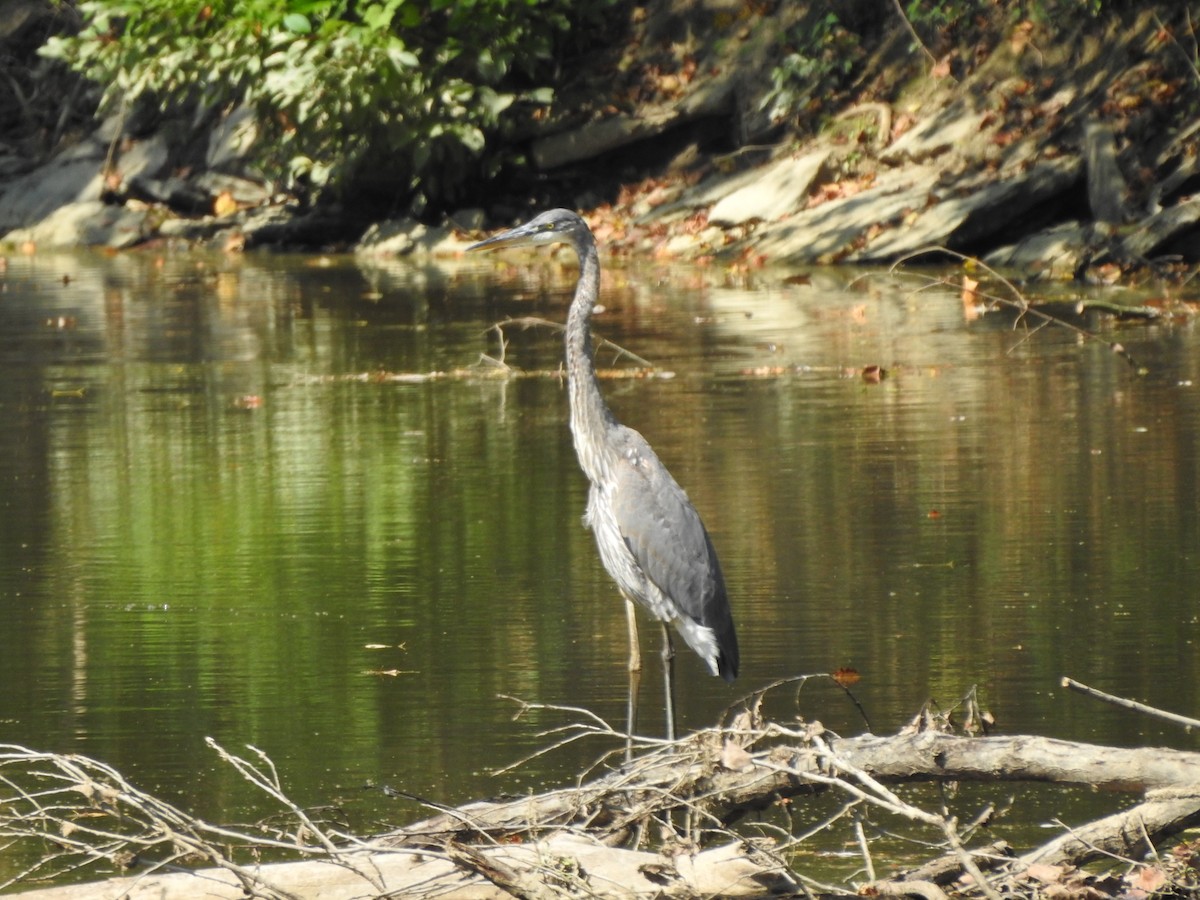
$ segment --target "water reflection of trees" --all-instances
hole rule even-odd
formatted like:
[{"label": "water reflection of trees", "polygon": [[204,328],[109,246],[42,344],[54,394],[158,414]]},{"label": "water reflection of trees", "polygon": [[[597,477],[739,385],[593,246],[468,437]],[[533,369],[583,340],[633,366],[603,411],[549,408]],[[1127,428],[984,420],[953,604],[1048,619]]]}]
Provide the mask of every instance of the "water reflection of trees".
[{"label": "water reflection of trees", "polygon": [[[124,257],[105,262],[38,262],[39,289],[23,295],[26,339],[8,338],[0,399],[19,425],[2,436],[16,514],[3,523],[5,581],[22,595],[0,655],[9,678],[11,715],[51,741],[89,740],[89,750],[187,789],[204,762],[203,736],[268,742],[296,781],[328,794],[335,770],[365,781],[382,775],[450,800],[495,789],[478,755],[511,758],[536,739],[496,694],[582,705],[619,720],[625,687],[623,610],[580,523],[586,491],[569,442],[563,386],[553,378],[443,378],[408,384],[373,379],[375,372],[437,373],[470,366],[487,347],[486,326],[511,315],[562,319],[564,274],[554,262],[493,284],[479,271],[361,270],[344,261]],[[707,725],[727,702],[771,678],[854,665],[865,675],[857,691],[877,730],[890,730],[931,695],[950,702],[977,681],[1004,727],[1083,739],[1128,741],[1120,718],[1063,703],[1054,686],[1064,673],[1172,708],[1195,706],[1195,624],[1186,599],[1197,574],[1196,430],[1195,357],[1177,336],[1146,333],[1139,351],[1153,373],[1139,379],[1106,350],[1048,331],[1024,341],[1010,330],[963,323],[957,299],[844,287],[845,277],[818,273],[806,285],[732,286],[716,273],[693,277],[682,292],[663,276],[613,268],[596,328],[675,376],[605,383],[619,418],[643,431],[701,509],[722,557],[747,653],[745,674],[732,692],[683,658],[682,722]],[[799,711],[852,733],[863,723],[842,698],[808,690]],[[527,333],[509,361],[529,369],[552,369],[560,353],[557,334]],[[205,786],[201,815],[245,801],[235,780]],[[44,322],[70,307],[75,329],[43,335]],[[879,385],[856,376],[869,363],[890,370]],[[547,765],[571,772],[587,750]]]}]

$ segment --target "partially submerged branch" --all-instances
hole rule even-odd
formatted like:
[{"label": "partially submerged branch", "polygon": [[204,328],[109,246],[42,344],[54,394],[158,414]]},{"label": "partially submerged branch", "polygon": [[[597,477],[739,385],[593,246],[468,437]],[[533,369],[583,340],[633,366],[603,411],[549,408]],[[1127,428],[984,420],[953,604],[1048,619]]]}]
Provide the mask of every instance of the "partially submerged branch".
[{"label": "partially submerged branch", "polygon": [[[498,360],[485,355],[481,358],[488,363],[508,368],[505,359],[508,343],[504,329],[508,327],[514,327],[524,330],[535,327],[544,327],[562,333],[566,325],[539,317],[525,316],[526,317],[510,318],[492,324],[485,333],[496,332],[500,345],[501,355]],[[616,343],[602,338],[597,338],[599,350],[610,348],[614,351],[613,362],[617,361],[626,356],[637,365],[645,369],[654,369],[653,364],[649,361]]]},{"label": "partially submerged branch", "polygon": [[[1032,319],[1034,332],[1044,327],[1058,327],[1070,331],[1082,340],[1102,343],[1140,374],[1142,369],[1122,343],[1108,340],[1095,332],[1076,324],[1044,304],[1032,304],[1015,283],[977,258],[941,246],[925,249],[901,259],[891,267],[890,272],[895,275],[903,265],[924,257],[937,256],[949,256],[985,275],[998,285],[1002,293],[983,288],[977,280],[964,275],[958,284],[945,278],[909,273],[904,273],[921,281],[920,291],[938,287],[951,287],[962,291],[964,303],[971,302],[982,305],[984,309],[1003,307],[1015,313],[1014,327],[1027,324]],[[1074,315],[1080,315],[1088,309],[1102,309],[1114,315],[1144,318],[1158,318],[1158,311],[1142,308],[1130,310],[1105,301],[1079,301],[1069,306]]]},{"label": "partially submerged branch", "polygon": [[[1200,753],[1104,747],[1029,736],[961,736],[944,732],[949,717],[918,716],[930,728],[894,735],[839,738],[816,725],[762,722],[758,694],[727,723],[674,742],[645,741],[634,759],[622,765],[624,735],[587,710],[570,711],[578,720],[546,733],[555,747],[589,736],[613,747],[577,785],[514,800],[468,803],[371,839],[340,833],[291,802],[270,759],[252,747],[249,760],[208,742],[221,758],[281,806],[290,825],[275,839],[210,825],[140,791],[111,768],[83,757],[42,754],[15,746],[0,746],[0,841],[38,840],[51,849],[23,877],[54,877],[100,861],[138,863],[137,874],[89,886],[49,888],[27,895],[38,900],[156,897],[272,898],[406,895],[547,900],[567,895],[611,898],[723,896],[765,897],[775,892],[841,893],[843,889],[817,885],[788,867],[791,853],[835,827],[848,827],[863,859],[866,892],[941,900],[948,894],[1031,897],[1038,892],[1031,880],[1102,858],[1136,867],[1166,839],[1200,822]],[[1066,828],[1050,842],[1017,855],[1004,843],[968,847],[976,822],[962,825],[946,805],[932,811],[896,793],[895,785],[962,781],[999,783],[1021,781],[1088,786],[1145,795],[1136,806],[1081,827]],[[869,810],[913,823],[937,858],[905,876],[879,882]],[[845,802],[816,825],[793,828],[789,811],[803,798],[824,794]],[[295,861],[262,864],[262,852]],[[186,865],[208,868],[168,872]]]},{"label": "partially submerged branch", "polygon": [[1200,728],[1200,720],[1162,710],[1125,698],[1117,697],[1064,676],[1061,681],[1062,685],[1067,688],[1095,699],[1180,725],[1188,730]]}]

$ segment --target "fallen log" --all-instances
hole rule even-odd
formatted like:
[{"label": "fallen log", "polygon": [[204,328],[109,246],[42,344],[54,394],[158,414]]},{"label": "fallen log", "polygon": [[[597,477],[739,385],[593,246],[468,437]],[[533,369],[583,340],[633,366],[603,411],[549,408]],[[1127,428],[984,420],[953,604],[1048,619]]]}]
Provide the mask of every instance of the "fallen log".
[{"label": "fallen log", "polygon": [[[940,892],[1033,895],[1023,874],[1084,863],[1107,855],[1135,863],[1182,830],[1200,822],[1200,754],[1172,750],[1112,748],[1030,736],[969,737],[928,730],[895,735],[836,738],[817,726],[750,725],[748,714],[737,726],[703,731],[675,742],[646,745],[631,761],[571,787],[510,801],[472,803],[444,811],[370,840],[326,831],[284,797],[270,767],[258,767],[216,748],[228,762],[283,805],[295,822],[294,832],[270,840],[204,823],[129,784],[114,770],[96,761],[0,746],[0,840],[33,839],[50,848],[44,871],[68,871],[96,861],[140,860],[134,874],[88,885],[49,887],[19,895],[34,900],[191,897],[340,898],[423,894],[460,898],[542,900],[581,893],[619,900],[720,895],[762,898],[815,885],[787,866],[793,849],[831,826],[841,815],[799,837],[789,832],[782,811],[802,796],[828,792],[845,799],[843,810],[876,808],[942,832],[936,860],[910,873],[860,887],[879,894],[906,894],[941,900]],[[1135,807],[1065,831],[1041,847],[966,847],[965,831],[948,810],[923,811],[892,792],[890,785],[940,781],[1038,782],[1144,795]],[[814,892],[828,896],[844,890],[821,885]],[[860,830],[857,835],[865,858],[868,840]],[[261,862],[272,854],[293,861]],[[754,810],[762,814],[734,830]]]},{"label": "fallen log", "polygon": [[1188,787],[1158,790],[1150,793],[1145,801],[1131,808],[1071,830],[1039,848],[1020,857],[1015,864],[1018,870],[1039,864],[1080,866],[1101,858],[1141,859],[1154,851],[1164,840],[1200,823],[1200,784]]},{"label": "fallen log", "polygon": [[693,854],[675,855],[610,848],[579,835],[563,834],[534,844],[481,847],[450,845],[441,853],[375,849],[330,859],[254,866],[252,882],[224,867],[123,877],[98,883],[47,888],[18,894],[25,900],[196,900],[245,900],[246,896],[270,898],[320,898],[324,900],[361,900],[365,897],[398,896],[449,896],[462,900],[548,900],[570,894],[617,900],[633,897],[687,898],[698,896],[749,897],[796,891],[797,886],[782,864],[734,842]]},{"label": "fallen log", "polygon": [[[720,765],[721,740],[738,740],[738,735],[706,731],[681,740],[668,754],[642,757],[629,766],[577,787],[514,800],[472,803],[403,828],[389,838],[399,844],[420,844],[431,839],[461,838],[465,835],[498,837],[524,832],[535,822],[539,831],[570,827],[584,828],[610,842],[621,840],[640,820],[638,809],[652,816],[674,803],[677,809],[702,804],[721,825],[730,826],[751,812],[762,810],[782,800],[827,789],[810,778],[826,769],[828,754],[799,740],[779,744],[752,756],[752,764],[733,772]],[[1031,736],[967,737],[931,732],[892,736],[863,735],[829,742],[836,756],[880,781],[892,784],[935,781],[1033,782],[1092,787],[1119,792],[1142,792],[1200,783],[1200,754],[1159,748],[1113,748]]]}]

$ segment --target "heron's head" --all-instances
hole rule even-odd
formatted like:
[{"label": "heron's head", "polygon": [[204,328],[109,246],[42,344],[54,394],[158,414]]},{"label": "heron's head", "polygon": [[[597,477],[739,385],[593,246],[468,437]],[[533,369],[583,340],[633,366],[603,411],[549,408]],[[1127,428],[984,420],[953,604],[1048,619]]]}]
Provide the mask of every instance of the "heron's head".
[{"label": "heron's head", "polygon": [[564,209],[554,209],[542,213],[526,223],[495,235],[468,247],[468,251],[506,247],[547,244],[563,242],[570,244],[580,252],[595,241],[585,221],[574,212]]}]

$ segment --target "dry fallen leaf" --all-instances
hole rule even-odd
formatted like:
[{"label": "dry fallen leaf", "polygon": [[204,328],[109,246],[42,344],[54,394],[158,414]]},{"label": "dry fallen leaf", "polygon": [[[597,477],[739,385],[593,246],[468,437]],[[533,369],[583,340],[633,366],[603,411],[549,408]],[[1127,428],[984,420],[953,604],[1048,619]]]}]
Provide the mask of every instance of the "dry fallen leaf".
[{"label": "dry fallen leaf", "polygon": [[1030,41],[1033,29],[1033,22],[1026,20],[1018,24],[1014,29],[1010,39],[1010,46],[1014,55],[1020,55],[1023,51]]},{"label": "dry fallen leaf", "polygon": [[726,740],[723,744],[720,761],[722,767],[731,771],[740,771],[749,768],[752,764],[752,759],[749,753],[741,746],[730,740]]},{"label": "dry fallen leaf", "polygon": [[857,684],[861,677],[860,673],[855,669],[851,667],[841,667],[831,673],[830,677],[837,683],[843,687],[849,687]]},{"label": "dry fallen leaf", "polygon": [[1154,866],[1146,866],[1139,869],[1133,881],[1135,886],[1149,893],[1157,892],[1167,881],[1167,876],[1161,868]]},{"label": "dry fallen leaf", "polygon": [[1063,866],[1035,863],[1028,866],[1025,870],[1023,874],[1027,877],[1045,884],[1052,884],[1061,882],[1065,871]]},{"label": "dry fallen leaf", "polygon": [[238,207],[237,202],[229,191],[222,191],[214,200],[213,206],[214,214],[219,217],[230,215],[237,211]]},{"label": "dry fallen leaf", "polygon": [[962,297],[964,302],[978,302],[978,295],[976,290],[979,284],[978,280],[969,277],[964,275],[962,281]]}]

